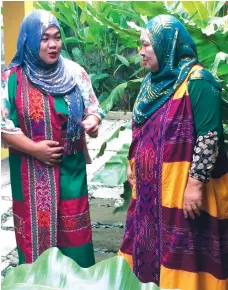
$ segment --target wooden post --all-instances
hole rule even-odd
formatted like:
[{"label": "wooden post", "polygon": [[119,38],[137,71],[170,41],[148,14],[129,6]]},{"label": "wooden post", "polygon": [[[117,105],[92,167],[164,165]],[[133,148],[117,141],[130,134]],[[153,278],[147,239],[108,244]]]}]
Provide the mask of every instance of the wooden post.
[{"label": "wooden post", "polygon": [[[33,9],[34,2],[32,1],[3,1],[3,17],[4,39],[4,43],[5,63],[6,67],[11,61],[16,53],[17,41],[21,23],[25,15],[29,14]],[[1,152],[1,159],[8,157],[8,150],[6,149],[2,149]]]}]

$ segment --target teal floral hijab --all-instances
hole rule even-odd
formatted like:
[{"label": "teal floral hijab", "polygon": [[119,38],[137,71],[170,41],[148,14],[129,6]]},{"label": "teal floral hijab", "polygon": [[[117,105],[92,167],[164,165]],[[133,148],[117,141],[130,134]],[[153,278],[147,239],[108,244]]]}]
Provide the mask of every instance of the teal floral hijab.
[{"label": "teal floral hijab", "polygon": [[159,71],[155,73],[150,71],[146,76],[143,82],[138,96],[135,103],[133,111],[133,119],[136,124],[142,124],[146,122],[156,110],[158,110],[166,101],[170,99],[176,90],[182,83],[185,79],[193,66],[198,62],[196,46],[192,38],[186,29],[179,20],[172,16],[166,15],[159,15],[150,20],[147,24],[145,28],[149,31],[148,35],[153,49],[158,60],[159,66]]}]

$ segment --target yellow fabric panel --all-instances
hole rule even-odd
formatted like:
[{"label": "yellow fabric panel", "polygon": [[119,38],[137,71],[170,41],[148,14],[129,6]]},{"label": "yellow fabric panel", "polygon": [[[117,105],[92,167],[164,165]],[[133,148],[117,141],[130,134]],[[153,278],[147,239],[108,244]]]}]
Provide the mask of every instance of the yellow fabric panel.
[{"label": "yellow fabric panel", "polygon": [[194,273],[180,270],[175,270],[169,269],[161,265],[160,285],[158,286],[164,289],[169,289],[192,290],[228,290],[228,280],[219,280],[212,276],[211,274],[203,272],[198,273]]},{"label": "yellow fabric panel", "polygon": [[117,254],[118,256],[122,256],[128,263],[131,268],[132,270],[133,268],[133,260],[132,255],[130,255],[123,253],[119,250]]},{"label": "yellow fabric panel", "polygon": [[[188,177],[188,173],[191,163],[187,162],[173,162],[171,163],[163,163],[162,174],[162,205],[169,208],[176,207],[182,210],[183,206],[183,201],[184,191],[187,183]],[[228,173],[218,179],[211,179],[205,186],[205,190],[203,196],[203,204],[204,210],[214,217],[218,217],[219,219],[223,219],[228,218]]]},{"label": "yellow fabric panel", "polygon": [[162,172],[162,205],[169,208],[176,207],[180,209],[184,208],[183,207],[183,195],[187,182],[189,174],[188,172],[190,168],[191,164],[190,162],[174,162],[170,163],[163,163]]},{"label": "yellow fabric panel", "polygon": [[135,164],[135,159],[133,158],[129,160],[130,166],[132,171],[132,175],[134,182],[134,184],[132,188],[132,199],[136,199],[136,181],[135,170],[135,166],[134,162]]},{"label": "yellow fabric panel", "polygon": [[186,78],[180,86],[175,92],[173,96],[173,99],[177,99],[182,98],[187,90],[188,83],[188,79],[189,79],[191,73],[200,68],[202,67],[198,65],[195,65],[190,71]]},{"label": "yellow fabric panel", "polygon": [[218,217],[220,219],[224,219],[228,218],[228,173],[225,174],[225,175],[218,179],[210,179],[210,180],[205,186],[205,193],[203,203],[205,209],[210,215]]}]

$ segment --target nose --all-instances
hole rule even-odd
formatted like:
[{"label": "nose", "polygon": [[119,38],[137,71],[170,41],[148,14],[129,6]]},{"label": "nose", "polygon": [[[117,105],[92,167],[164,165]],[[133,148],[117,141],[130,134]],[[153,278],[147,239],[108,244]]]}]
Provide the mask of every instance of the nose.
[{"label": "nose", "polygon": [[56,46],[56,41],[54,39],[50,39],[48,45],[49,43],[49,48],[55,48]]},{"label": "nose", "polygon": [[141,51],[140,49],[139,53],[141,56],[145,56],[145,53],[143,48],[141,48]]}]

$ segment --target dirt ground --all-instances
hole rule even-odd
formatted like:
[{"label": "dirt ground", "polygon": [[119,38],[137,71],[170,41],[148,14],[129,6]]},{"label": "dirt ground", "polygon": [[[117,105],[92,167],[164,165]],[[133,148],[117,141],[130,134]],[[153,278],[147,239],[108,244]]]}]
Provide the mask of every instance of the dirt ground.
[{"label": "dirt ground", "polygon": [[114,204],[114,200],[100,199],[90,199],[90,209],[91,217],[93,228],[93,241],[94,245],[96,262],[115,256],[120,246],[124,231],[125,220],[126,216],[126,212],[120,212],[113,215]]}]

